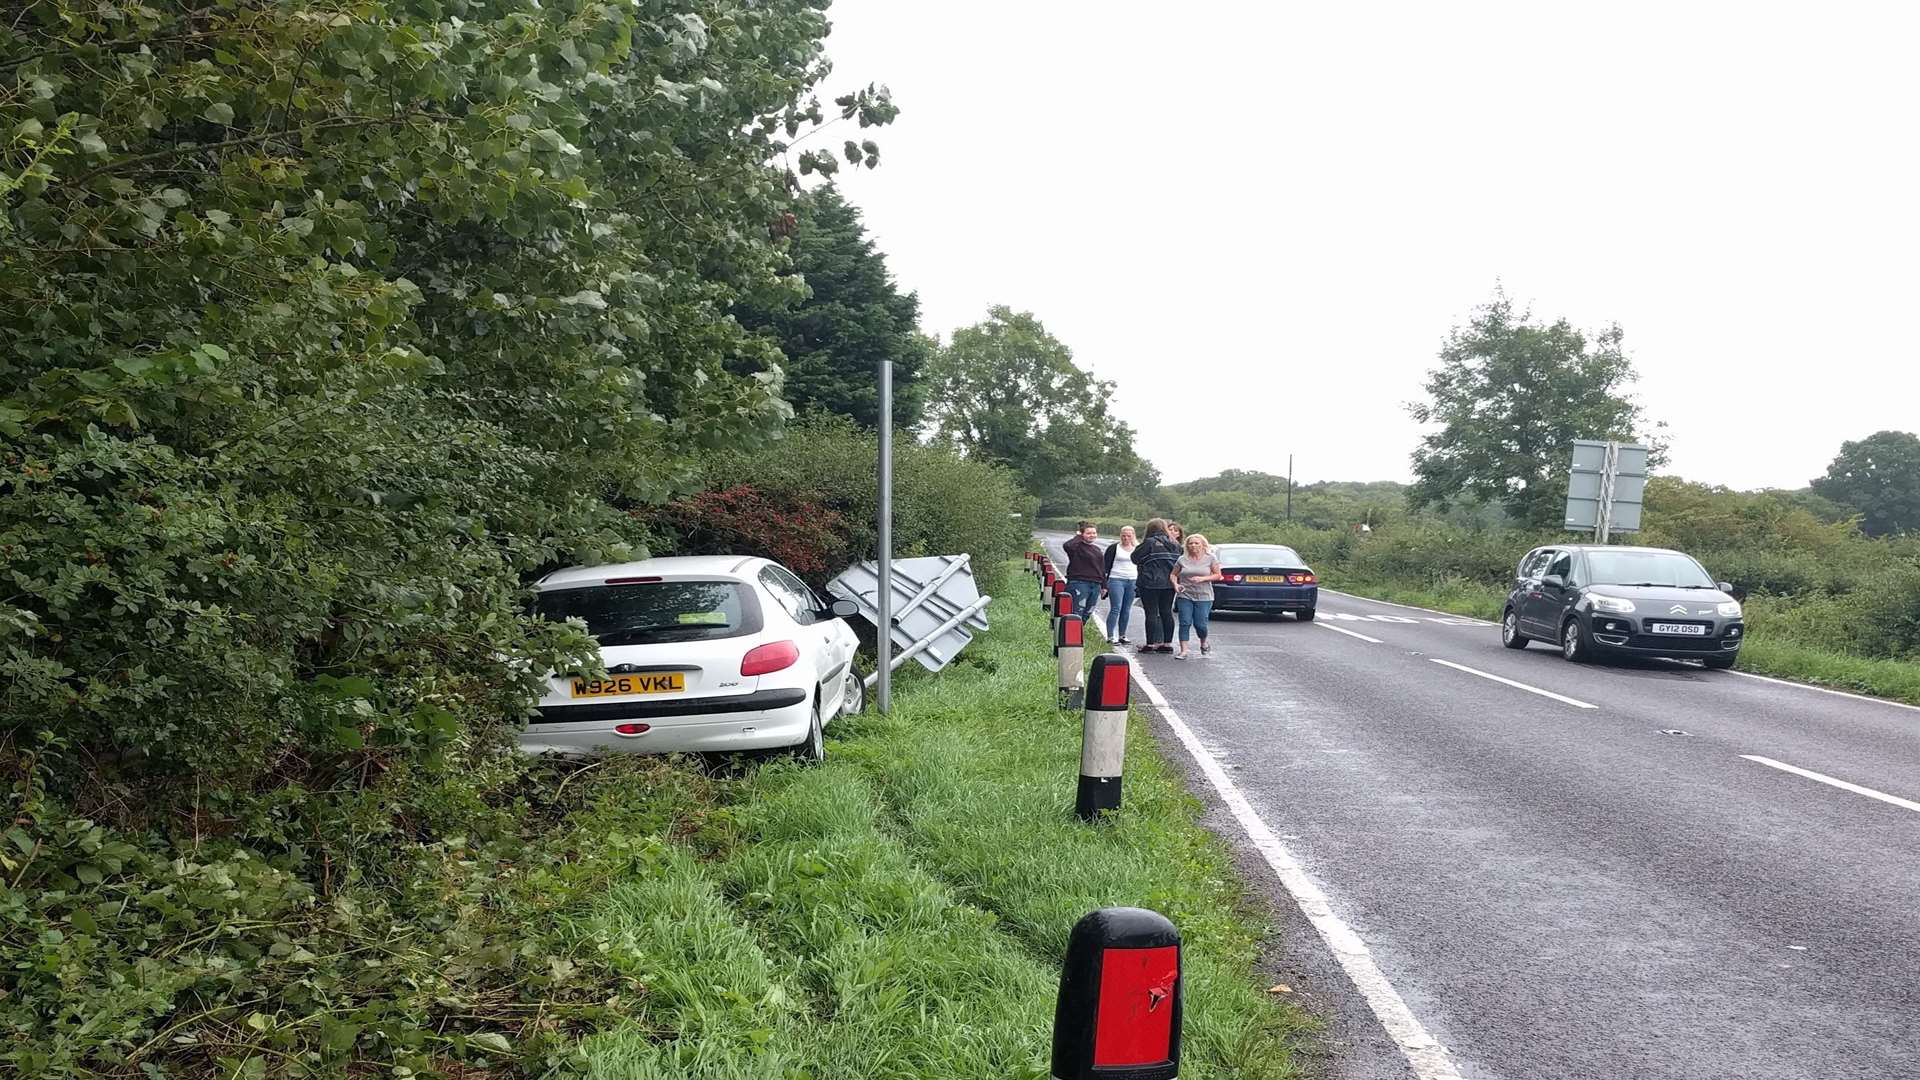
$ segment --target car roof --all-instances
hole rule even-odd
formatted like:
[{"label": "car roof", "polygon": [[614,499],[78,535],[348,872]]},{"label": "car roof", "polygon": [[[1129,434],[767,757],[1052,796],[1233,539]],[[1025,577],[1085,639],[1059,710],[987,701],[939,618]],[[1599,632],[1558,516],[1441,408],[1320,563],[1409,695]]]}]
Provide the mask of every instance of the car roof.
[{"label": "car roof", "polygon": [[1685,553],[1672,549],[1645,546],[1617,545],[1583,543],[1585,544],[1559,544],[1543,545],[1541,549],[1591,551],[1613,551],[1680,554]]},{"label": "car roof", "polygon": [[631,577],[696,578],[744,578],[769,561],[758,557],[731,555],[661,557],[621,563],[571,567],[554,571],[541,578],[534,587],[541,589],[579,587],[599,584],[610,578]]}]

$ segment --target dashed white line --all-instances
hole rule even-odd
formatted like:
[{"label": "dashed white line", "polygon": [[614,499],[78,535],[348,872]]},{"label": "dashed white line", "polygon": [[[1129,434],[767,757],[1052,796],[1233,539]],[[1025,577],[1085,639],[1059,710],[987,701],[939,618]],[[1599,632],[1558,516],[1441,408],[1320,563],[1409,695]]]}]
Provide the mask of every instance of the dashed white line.
[{"label": "dashed white line", "polygon": [[1568,697],[1549,691],[1450,661],[1437,658],[1430,658],[1431,662],[1467,673],[1583,709],[1596,709],[1596,705]]},{"label": "dashed white line", "polygon": [[1378,644],[1383,642],[1379,639],[1331,625],[1316,620],[1315,625],[1327,630],[1342,634],[1368,642]]},{"label": "dashed white line", "polygon": [[1132,676],[1204,773],[1258,852],[1285,887],[1304,916],[1314,926],[1387,1033],[1396,1042],[1418,1080],[1462,1080],[1448,1052],[1426,1030],[1374,960],[1364,940],[1333,911],[1329,897],[1255,811],[1250,802],[1152,682],[1136,666]]},{"label": "dashed white line", "polygon": [[1727,673],[1740,677],[1827,694],[1914,711],[1920,711],[1920,706],[1803,683],[1764,676],[1735,670]]},{"label": "dashed white line", "polygon": [[1920,812],[1920,803],[1882,792],[1763,756],[1753,755],[1741,755],[1744,759],[1819,782],[1859,795],[1916,812]]},{"label": "dashed white line", "polygon": [[[1320,591],[1371,603],[1423,612],[1450,618],[1470,618],[1457,613],[1381,600],[1329,588],[1322,586]],[[1471,623],[1475,625],[1494,626],[1498,624],[1472,618]]]}]

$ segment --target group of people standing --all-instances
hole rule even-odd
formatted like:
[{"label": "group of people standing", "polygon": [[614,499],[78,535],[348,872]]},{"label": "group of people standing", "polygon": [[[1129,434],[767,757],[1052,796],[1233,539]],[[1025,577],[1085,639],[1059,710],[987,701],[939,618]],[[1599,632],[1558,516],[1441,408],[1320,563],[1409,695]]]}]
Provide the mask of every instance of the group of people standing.
[{"label": "group of people standing", "polygon": [[[1138,650],[1141,654],[1170,653],[1180,660],[1190,657],[1189,639],[1197,639],[1199,657],[1212,655],[1208,638],[1214,582],[1221,579],[1220,566],[1205,535],[1185,535],[1180,524],[1156,517],[1147,523],[1145,538],[1137,538],[1133,526],[1122,527],[1118,542],[1102,548],[1094,523],[1080,521],[1077,535],[1065,541],[1066,577],[1075,612],[1084,620],[1090,617],[1095,603],[1103,596],[1110,600],[1105,626],[1107,639],[1117,644],[1133,644],[1127,636],[1132,606],[1136,595],[1145,614],[1146,640]],[[1178,651],[1173,647],[1177,627]]]}]

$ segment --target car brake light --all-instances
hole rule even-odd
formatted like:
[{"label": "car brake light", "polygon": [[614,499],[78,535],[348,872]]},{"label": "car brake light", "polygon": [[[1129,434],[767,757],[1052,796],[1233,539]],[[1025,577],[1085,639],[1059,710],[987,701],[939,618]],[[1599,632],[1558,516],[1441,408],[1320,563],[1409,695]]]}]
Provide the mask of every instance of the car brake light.
[{"label": "car brake light", "polygon": [[1238,582],[1242,580],[1243,575],[1237,574],[1226,574],[1224,576],[1226,581],[1233,582]]},{"label": "car brake light", "polygon": [[782,641],[759,646],[751,650],[743,657],[740,673],[743,677],[761,675],[784,670],[799,661],[799,649],[794,641]]},{"label": "car brake light", "polygon": [[604,581],[604,585],[622,585],[648,583],[660,583],[663,579],[656,576],[644,576],[640,577],[623,577],[609,578]]},{"label": "car brake light", "polygon": [[1317,584],[1317,577],[1311,573],[1288,574],[1288,580],[1290,584],[1302,585]]},{"label": "car brake light", "polygon": [[615,726],[615,732],[622,735],[638,735],[643,734],[650,730],[650,725],[642,723],[622,723]]}]

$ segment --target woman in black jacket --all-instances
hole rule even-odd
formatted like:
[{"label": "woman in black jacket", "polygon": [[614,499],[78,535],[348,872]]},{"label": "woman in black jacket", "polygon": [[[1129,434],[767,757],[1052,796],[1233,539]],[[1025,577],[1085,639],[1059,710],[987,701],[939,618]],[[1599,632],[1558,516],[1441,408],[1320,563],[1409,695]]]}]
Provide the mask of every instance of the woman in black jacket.
[{"label": "woman in black jacket", "polygon": [[1146,625],[1146,643],[1139,649],[1141,653],[1171,653],[1174,628],[1173,606],[1175,591],[1171,578],[1180,556],[1179,546],[1169,535],[1166,520],[1154,517],[1148,524],[1145,537],[1132,553],[1131,560],[1139,569],[1138,589]]}]

